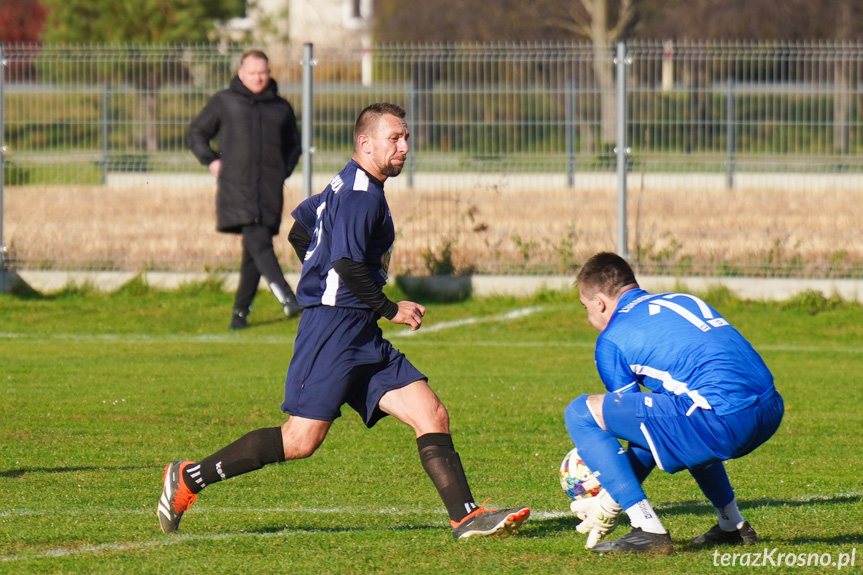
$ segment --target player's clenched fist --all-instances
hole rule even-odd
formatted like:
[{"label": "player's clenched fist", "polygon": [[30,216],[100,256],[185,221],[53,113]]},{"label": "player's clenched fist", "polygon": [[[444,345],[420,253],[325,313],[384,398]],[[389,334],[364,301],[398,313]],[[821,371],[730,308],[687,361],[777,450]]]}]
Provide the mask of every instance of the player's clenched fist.
[{"label": "player's clenched fist", "polygon": [[417,303],[409,301],[400,301],[398,304],[398,311],[396,315],[391,321],[397,324],[409,325],[413,332],[421,327],[425,311],[425,307]]}]

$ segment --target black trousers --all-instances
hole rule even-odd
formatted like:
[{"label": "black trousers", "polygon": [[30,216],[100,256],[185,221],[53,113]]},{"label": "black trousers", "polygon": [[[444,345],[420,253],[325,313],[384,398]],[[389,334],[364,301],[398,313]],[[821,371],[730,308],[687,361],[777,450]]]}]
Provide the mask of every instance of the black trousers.
[{"label": "black trousers", "polygon": [[265,278],[267,284],[280,303],[284,304],[287,297],[293,297],[293,292],[285,279],[274,250],[271,232],[263,225],[247,225],[242,228],[242,241],[243,251],[241,263],[239,284],[235,297],[234,309],[248,311],[252,305],[261,277]]}]

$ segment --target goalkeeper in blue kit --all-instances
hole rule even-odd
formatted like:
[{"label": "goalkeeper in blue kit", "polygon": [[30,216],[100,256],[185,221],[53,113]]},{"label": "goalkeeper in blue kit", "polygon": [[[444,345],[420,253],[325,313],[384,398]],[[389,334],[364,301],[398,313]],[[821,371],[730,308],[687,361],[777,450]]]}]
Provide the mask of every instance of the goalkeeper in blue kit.
[{"label": "goalkeeper in blue kit", "polygon": [[[696,545],[739,544],[756,544],[758,535],[740,513],[723,461],[744,456],[755,449],[777,432],[785,407],[766,365],[748,341],[713,308],[694,295],[679,293],[652,294],[640,288],[628,263],[615,253],[599,253],[590,258],[579,271],[576,282],[589,323],[600,332],[596,344],[595,359],[599,375],[609,393],[578,396],[565,410],[565,421],[570,435],[581,457],[604,487],[596,497],[574,501],[571,508],[583,520],[576,529],[588,535],[586,546],[599,553],[672,553],[672,540],[640,486],[655,466],[671,474],[687,469],[717,512],[717,524],[691,541]],[[628,515],[633,530],[618,540],[598,541],[613,530],[622,511]],[[624,450],[619,440],[626,440],[629,446]]]}]

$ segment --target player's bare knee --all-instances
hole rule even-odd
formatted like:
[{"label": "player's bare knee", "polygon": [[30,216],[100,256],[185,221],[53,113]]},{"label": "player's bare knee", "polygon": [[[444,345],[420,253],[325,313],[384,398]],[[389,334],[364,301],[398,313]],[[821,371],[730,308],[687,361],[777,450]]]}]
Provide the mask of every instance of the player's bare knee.
[{"label": "player's bare knee", "polygon": [[587,406],[600,428],[606,430],[602,408],[605,395],[603,394],[592,394],[587,397]]},{"label": "player's bare knee", "polygon": [[312,422],[291,417],[282,427],[282,436],[285,458],[286,460],[303,459],[311,456],[324,441],[331,422]]},{"label": "player's bare knee", "polygon": [[427,433],[450,433],[449,426],[449,417],[448,412],[443,404],[438,400],[417,413],[408,423],[412,426],[418,437]]},{"label": "player's bare knee", "polygon": [[285,441],[284,448],[285,460],[292,460],[308,458],[315,452],[322,442],[318,442],[311,440],[311,438],[296,438],[289,443]]},{"label": "player's bare knee", "polygon": [[446,407],[438,400],[435,406],[433,419],[442,432],[449,432],[449,416]]}]

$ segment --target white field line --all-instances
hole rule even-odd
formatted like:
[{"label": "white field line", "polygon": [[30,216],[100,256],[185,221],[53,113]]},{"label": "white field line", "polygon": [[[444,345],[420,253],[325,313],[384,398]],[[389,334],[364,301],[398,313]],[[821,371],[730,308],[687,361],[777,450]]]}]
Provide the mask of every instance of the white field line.
[{"label": "white field line", "polygon": [[542,306],[536,306],[515,310],[501,314],[485,317],[471,317],[450,321],[437,323],[415,331],[402,331],[387,335],[387,338],[415,336],[419,334],[434,332],[480,323],[509,321],[528,316],[537,312],[544,311],[546,308]]},{"label": "white field line", "polygon": [[233,345],[246,343],[255,344],[292,344],[295,338],[293,333],[285,336],[261,336],[243,337],[237,334],[177,335],[127,334],[113,334],[39,333],[33,334],[0,332],[0,340],[6,339],[37,343],[46,343],[52,341],[70,341],[76,343],[121,344],[154,344],[177,343],[227,343]]},{"label": "white field line", "polygon": [[[120,542],[78,546],[66,548],[62,547],[37,552],[6,556],[0,556],[0,562],[25,561],[46,558],[75,556],[85,554],[97,554],[165,547],[176,544],[200,541],[226,541],[252,538],[263,539],[278,537],[289,537],[293,535],[318,533],[316,529],[294,529],[288,528],[280,531],[261,533],[240,532],[205,534],[176,534],[163,537],[157,540]],[[448,526],[442,511],[427,511],[390,509],[368,510],[345,508],[266,508],[252,509],[248,508],[206,507],[199,507],[190,510],[189,515],[205,513],[270,513],[343,514],[352,516],[375,515],[400,516],[432,516],[439,520],[443,530]],[[796,503],[824,502],[839,498],[850,498],[863,497],[863,491],[852,491],[833,494],[821,494],[805,495],[789,500]],[[81,515],[81,510],[56,511],[52,510],[11,510],[0,512],[0,517],[39,515]],[[543,521],[572,516],[575,525],[575,516],[569,511],[532,511],[530,521]],[[99,512],[110,514],[154,515],[154,510],[112,510],[106,509]],[[657,510],[672,507],[676,503],[657,504]],[[320,531],[330,537],[330,530]],[[87,513],[93,514],[92,508],[88,508]]]}]

